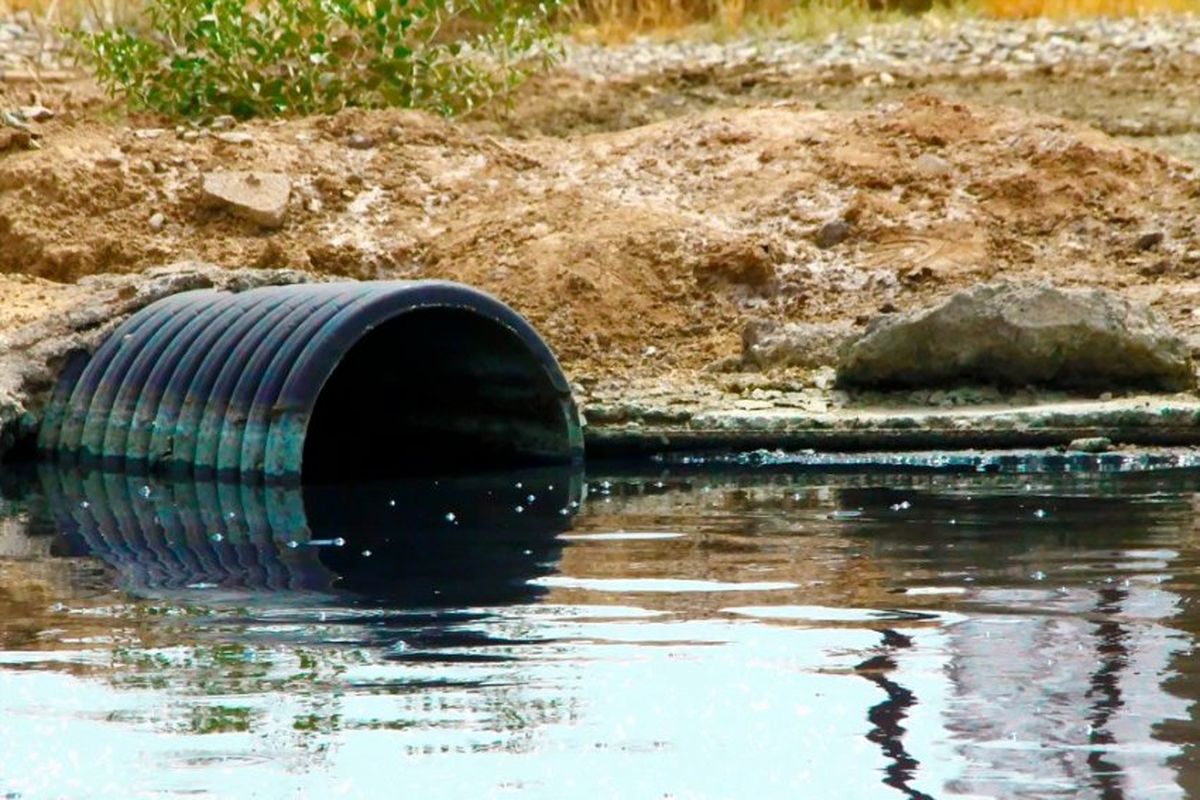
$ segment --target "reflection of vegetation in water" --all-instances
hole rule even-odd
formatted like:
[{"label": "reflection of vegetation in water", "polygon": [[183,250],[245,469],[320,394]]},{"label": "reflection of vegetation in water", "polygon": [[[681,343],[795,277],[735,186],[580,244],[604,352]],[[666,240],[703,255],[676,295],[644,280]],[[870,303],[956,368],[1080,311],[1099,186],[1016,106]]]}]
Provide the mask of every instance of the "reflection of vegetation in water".
[{"label": "reflection of vegetation in water", "polygon": [[198,705],[193,707],[188,732],[196,734],[205,734],[235,732],[248,732],[251,727],[252,709],[246,707],[222,705]]}]

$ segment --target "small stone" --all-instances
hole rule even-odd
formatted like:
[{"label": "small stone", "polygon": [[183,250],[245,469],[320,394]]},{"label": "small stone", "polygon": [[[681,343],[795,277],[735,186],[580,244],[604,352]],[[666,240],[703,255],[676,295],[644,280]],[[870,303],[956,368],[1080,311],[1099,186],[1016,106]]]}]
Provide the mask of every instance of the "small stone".
[{"label": "small stone", "polygon": [[160,212],[155,212],[149,219],[148,224],[152,231],[159,232],[165,227],[165,216]]},{"label": "small stone", "polygon": [[923,153],[914,160],[914,168],[920,173],[929,177],[939,177],[950,173],[952,169],[952,165],[944,158],[933,153]]},{"label": "small stone", "polygon": [[27,120],[35,122],[43,122],[52,119],[56,116],[55,112],[41,105],[33,105],[31,106],[21,106],[18,110],[23,117]]},{"label": "small stone", "polygon": [[896,77],[885,71],[878,74],[878,79],[881,85],[888,86],[893,86],[896,82]]},{"label": "small stone", "polygon": [[149,140],[158,139],[166,133],[165,129],[159,128],[146,128],[142,129],[135,129],[133,132],[133,136],[138,139]]},{"label": "small stone", "polygon": [[180,135],[180,139],[185,142],[194,142],[208,135],[205,131],[191,130],[186,130]]},{"label": "small stone", "polygon": [[1086,437],[1072,440],[1068,446],[1068,450],[1089,453],[1101,453],[1106,452],[1112,449],[1112,441],[1106,437]]},{"label": "small stone", "polygon": [[373,148],[375,145],[374,139],[367,135],[355,133],[351,135],[347,140],[347,146],[352,149],[365,150]]},{"label": "small stone", "polygon": [[124,154],[119,151],[113,151],[99,157],[96,162],[97,166],[113,168],[122,166],[126,160]]},{"label": "small stone", "polygon": [[238,145],[246,145],[254,143],[254,136],[245,132],[234,132],[223,132],[215,134],[215,138],[219,141],[227,144]]},{"label": "small stone", "polygon": [[236,118],[230,115],[221,115],[214,118],[210,126],[212,130],[217,131],[229,130],[235,127],[237,123]]},{"label": "small stone", "polygon": [[851,232],[851,225],[841,219],[824,224],[817,233],[815,239],[815,244],[822,249],[828,249],[841,243],[847,239]]},{"label": "small stone", "polygon": [[278,228],[283,224],[291,191],[291,181],[287,176],[279,173],[226,171],[204,174],[202,181],[202,196],[207,205],[227,208],[236,215],[266,228]]},{"label": "small stone", "polygon": [[1160,231],[1144,233],[1136,240],[1135,246],[1137,250],[1144,251],[1153,249],[1163,242],[1164,238],[1164,233]]}]

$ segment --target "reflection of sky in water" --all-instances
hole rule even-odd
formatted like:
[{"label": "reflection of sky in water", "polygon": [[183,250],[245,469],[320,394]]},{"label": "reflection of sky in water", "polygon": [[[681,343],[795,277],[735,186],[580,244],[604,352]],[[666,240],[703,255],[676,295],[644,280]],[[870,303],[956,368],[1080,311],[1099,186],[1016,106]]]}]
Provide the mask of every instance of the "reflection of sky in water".
[{"label": "reflection of sky in water", "polygon": [[[1184,474],[1108,476],[684,473],[595,481],[577,516],[560,514],[575,494],[556,495],[544,514],[517,512],[506,487],[407,489],[403,519],[363,509],[391,508],[386,490],[300,504],[312,540],[347,539],[337,558],[318,547],[325,583],[253,589],[298,549],[266,525],[255,543],[215,570],[185,553],[215,545],[197,534],[182,548],[154,526],[122,533],[117,514],[80,517],[74,485],[67,527],[108,521],[65,538],[0,527],[0,790],[25,798],[174,796],[517,797],[1183,797],[1198,781],[1192,761],[1195,609],[1194,493],[1200,479]],[[86,549],[88,535],[107,572],[76,558],[37,558],[38,547],[61,555]],[[441,536],[449,494],[459,491],[455,526],[472,536]],[[433,561],[454,558],[474,582],[431,571]],[[491,491],[496,513],[468,511]],[[138,496],[108,482],[105,499]],[[112,582],[144,598],[136,602],[104,587]],[[371,569],[354,559],[370,539]],[[142,555],[164,544],[153,572]],[[44,518],[36,500],[14,512]],[[384,589],[398,575],[411,589]]]}]

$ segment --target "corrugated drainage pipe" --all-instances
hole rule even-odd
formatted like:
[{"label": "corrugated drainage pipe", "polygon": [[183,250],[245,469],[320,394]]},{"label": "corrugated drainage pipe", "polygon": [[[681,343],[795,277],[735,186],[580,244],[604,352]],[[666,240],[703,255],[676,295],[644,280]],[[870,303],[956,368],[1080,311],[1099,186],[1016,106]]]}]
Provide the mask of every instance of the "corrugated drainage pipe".
[{"label": "corrugated drainage pipe", "polygon": [[67,463],[204,478],[280,481],[316,480],[580,461],[583,448],[581,425],[569,386],[551,350],[521,316],[491,296],[457,283],[381,281],[276,286],[235,293],[202,289],[170,296],[130,316],[89,358],[72,361],[61,376],[45,414],[38,441],[40,453]]}]

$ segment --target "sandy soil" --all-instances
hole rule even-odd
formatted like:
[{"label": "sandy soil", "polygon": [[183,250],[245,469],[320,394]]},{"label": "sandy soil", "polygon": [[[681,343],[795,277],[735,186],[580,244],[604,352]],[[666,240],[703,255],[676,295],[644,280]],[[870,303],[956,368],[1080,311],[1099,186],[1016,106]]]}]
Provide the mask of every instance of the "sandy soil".
[{"label": "sandy soil", "polygon": [[[235,136],[170,129],[153,119],[111,121],[111,110],[86,83],[45,88],[36,98],[60,113],[40,126],[41,150],[0,153],[0,330],[55,311],[68,293],[55,287],[89,274],[135,271],[181,259],[202,259],[226,266],[287,267],[359,278],[445,278],[481,286],[519,309],[544,333],[585,395],[635,383],[720,384],[737,365],[742,329],[753,318],[864,322],[879,312],[921,306],[958,288],[1001,277],[1110,288],[1159,309],[1185,334],[1200,332],[1195,309],[1200,271],[1200,177],[1183,144],[1167,141],[1181,157],[1128,143],[1129,136],[1187,139],[1200,95],[1200,59],[1182,55],[1172,65],[1131,63],[1105,81],[1087,63],[1000,77],[979,69],[965,77],[932,67],[881,83],[844,68],[782,73],[772,65],[665,69],[602,80],[563,70],[526,88],[511,115],[452,123],[418,113],[347,111],[333,118],[240,124]],[[203,174],[220,169],[257,169],[286,173],[294,186],[285,225],[271,232],[202,204],[199,188]],[[1178,126],[1133,128],[1113,120],[1143,119],[1156,107]],[[844,240],[831,244],[821,232],[831,222],[844,222]]]}]

